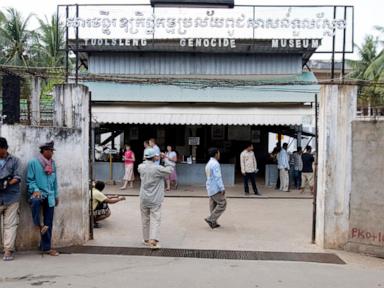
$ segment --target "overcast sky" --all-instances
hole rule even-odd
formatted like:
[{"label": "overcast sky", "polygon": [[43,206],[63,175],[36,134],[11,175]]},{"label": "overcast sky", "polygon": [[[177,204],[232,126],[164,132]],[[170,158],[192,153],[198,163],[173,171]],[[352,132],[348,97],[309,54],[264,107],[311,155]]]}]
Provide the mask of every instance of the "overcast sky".
[{"label": "overcast sky", "polygon": [[[310,4],[323,5],[351,5],[355,6],[355,42],[360,45],[367,34],[375,34],[374,26],[377,25],[384,26],[384,1],[380,0],[346,0],[342,1],[336,0],[318,0],[315,2],[311,2],[307,0],[288,0],[284,1],[280,0],[235,0],[236,4],[274,5],[306,5]],[[48,16],[56,12],[56,6],[59,4],[70,4],[103,3],[101,4],[116,3],[147,4],[150,0],[134,0],[130,1],[126,0],[106,0],[102,1],[98,0],[38,0],[31,1],[21,0],[0,0],[0,8],[9,7],[13,7],[21,11],[24,16],[33,13],[41,17]],[[319,55],[315,58],[323,58],[329,56],[323,55]],[[351,55],[347,55],[347,58],[351,58]]]}]

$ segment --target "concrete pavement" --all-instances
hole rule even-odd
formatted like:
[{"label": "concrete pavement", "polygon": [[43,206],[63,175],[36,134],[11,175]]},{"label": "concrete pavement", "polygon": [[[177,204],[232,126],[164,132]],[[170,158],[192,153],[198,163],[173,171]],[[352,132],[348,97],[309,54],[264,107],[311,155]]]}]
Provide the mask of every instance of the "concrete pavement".
[{"label": "concrete pavement", "polygon": [[[332,287],[384,287],[384,260],[341,251],[326,251],[310,243],[311,228],[312,199],[228,199],[228,209],[220,220],[223,227],[212,231],[203,221],[208,212],[208,202],[206,198],[166,198],[163,207],[163,218],[161,232],[162,247],[200,249],[215,249],[300,252],[322,252],[335,253],[348,264],[342,265],[299,262],[231,260],[110,255],[64,254],[58,257],[42,256],[36,252],[18,252],[14,262],[0,262],[0,288],[51,287],[77,287],[82,288],[93,287],[165,287],[169,288],[210,287],[253,287],[321,288]],[[112,217],[102,222],[102,228],[95,230],[95,239],[87,245],[142,247],[138,197],[130,196],[126,201],[111,205]]]},{"label": "concrete pavement", "polygon": [[[161,240],[162,247],[175,248],[205,249],[241,250],[264,251],[309,252],[318,252],[319,248],[311,243],[312,199],[228,199],[227,209],[218,222],[223,226],[212,231],[203,220],[208,214],[208,198],[185,198],[165,198],[162,209]],[[138,197],[127,197],[127,200],[110,206],[112,213],[111,217],[100,223],[102,227],[94,230],[95,240],[89,241],[87,245],[142,247],[141,222]]]},{"label": "concrete pavement", "polygon": [[295,288],[300,287],[309,288],[370,287],[368,288],[384,287],[384,265],[382,260],[356,255],[347,254],[341,257],[349,262],[347,265],[317,264],[311,263],[289,262],[219,260],[193,259],[120,256],[76,255],[62,255],[58,257],[51,257],[32,254],[19,254],[16,260],[8,263],[0,262],[0,287],[9,288],[44,287],[77,287],[81,288],[108,287],[118,288],[123,287],[147,288],[159,287],[174,288],[229,287],[254,288],[258,287],[279,288]]}]

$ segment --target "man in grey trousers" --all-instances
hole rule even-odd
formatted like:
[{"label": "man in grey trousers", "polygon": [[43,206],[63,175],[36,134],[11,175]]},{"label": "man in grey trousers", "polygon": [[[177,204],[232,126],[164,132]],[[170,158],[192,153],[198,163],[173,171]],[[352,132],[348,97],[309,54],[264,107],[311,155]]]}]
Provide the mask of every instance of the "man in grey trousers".
[{"label": "man in grey trousers", "polygon": [[19,218],[18,213],[20,197],[21,197],[20,185],[21,177],[20,162],[18,158],[8,153],[8,147],[7,140],[0,136],[0,216],[3,215],[3,236],[4,252],[3,261],[10,261],[14,259],[15,242]]},{"label": "man in grey trousers", "polygon": [[174,163],[168,160],[163,154],[161,155],[164,160],[165,166],[157,165],[157,163],[160,159],[159,153],[152,148],[147,148],[144,153],[145,161],[137,167],[140,174],[141,181],[140,194],[140,204],[142,220],[143,238],[144,244],[148,246],[152,249],[159,249],[159,237],[161,217],[161,205],[164,199],[164,195],[165,177],[171,174],[174,168]]},{"label": "man in grey trousers", "polygon": [[226,208],[227,203],[225,196],[225,189],[222,178],[220,165],[218,161],[220,158],[220,151],[216,148],[209,148],[208,152],[210,159],[205,168],[206,175],[207,179],[206,183],[206,187],[209,198],[209,203],[211,215],[205,219],[204,219],[212,229],[217,228],[221,226],[217,223],[218,218],[222,215]]}]

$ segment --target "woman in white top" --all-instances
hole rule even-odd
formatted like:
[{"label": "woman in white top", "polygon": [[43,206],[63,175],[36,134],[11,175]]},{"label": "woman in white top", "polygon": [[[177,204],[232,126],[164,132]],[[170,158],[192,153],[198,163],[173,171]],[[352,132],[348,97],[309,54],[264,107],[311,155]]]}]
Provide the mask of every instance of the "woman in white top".
[{"label": "woman in white top", "polygon": [[[166,191],[170,191],[171,187],[171,183],[173,186],[175,190],[177,187],[177,182],[176,165],[173,171],[166,179]],[[170,145],[167,146],[166,158],[170,161],[176,164],[177,160],[177,155],[175,151],[173,151],[173,147]]]}]

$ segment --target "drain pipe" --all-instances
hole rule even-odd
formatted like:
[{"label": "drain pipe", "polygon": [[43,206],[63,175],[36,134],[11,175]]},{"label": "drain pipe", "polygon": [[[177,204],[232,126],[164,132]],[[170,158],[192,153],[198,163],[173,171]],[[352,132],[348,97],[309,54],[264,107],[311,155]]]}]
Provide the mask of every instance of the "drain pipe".
[{"label": "drain pipe", "polygon": [[317,208],[317,188],[318,176],[317,178],[318,172],[318,96],[316,92],[315,97],[315,132],[316,138],[315,136],[316,149],[315,162],[314,177],[314,181],[313,202],[313,212],[312,233],[312,243],[315,244],[316,242],[316,224],[317,218],[316,220]]}]

